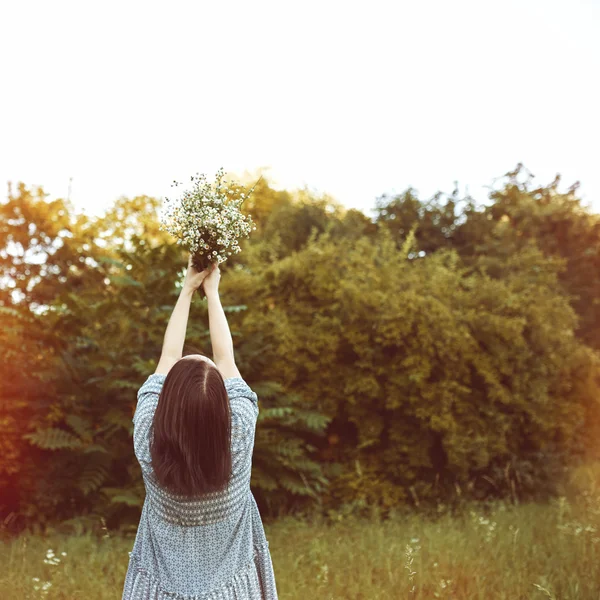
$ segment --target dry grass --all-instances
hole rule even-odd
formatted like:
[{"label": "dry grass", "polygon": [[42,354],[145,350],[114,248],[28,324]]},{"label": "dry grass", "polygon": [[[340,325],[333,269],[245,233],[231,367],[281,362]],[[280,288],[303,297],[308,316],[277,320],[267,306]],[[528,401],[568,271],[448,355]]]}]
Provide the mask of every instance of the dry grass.
[{"label": "dry grass", "polygon": [[[487,508],[467,508],[461,517],[444,512],[428,518],[415,514],[397,516],[384,522],[343,517],[332,523],[321,520],[306,522],[286,518],[265,527],[270,544],[280,598],[284,600],[329,599],[346,599],[447,598],[477,600],[506,599],[600,599],[600,498],[586,494],[575,505],[562,498],[545,505],[525,505],[514,507],[500,504]],[[0,591],[4,600],[23,600],[32,598],[104,600],[120,598],[132,538],[121,536],[98,537],[93,535],[67,536],[56,534],[45,538],[28,534],[2,545],[1,551]],[[50,548],[55,558],[46,556]]]}]

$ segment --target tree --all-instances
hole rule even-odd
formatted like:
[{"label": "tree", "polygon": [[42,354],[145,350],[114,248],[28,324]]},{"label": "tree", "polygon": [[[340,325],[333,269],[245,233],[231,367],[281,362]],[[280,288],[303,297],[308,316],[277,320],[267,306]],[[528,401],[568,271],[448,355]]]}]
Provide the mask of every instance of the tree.
[{"label": "tree", "polygon": [[[446,497],[456,485],[475,481],[473,494],[511,493],[511,480],[523,498],[551,491],[556,472],[580,456],[598,429],[596,413],[598,357],[573,336],[577,320],[558,281],[560,264],[531,247],[511,257],[502,280],[489,276],[484,265],[464,265],[455,251],[440,251],[415,260],[410,239],[400,247],[385,227],[377,236],[349,241],[314,235],[304,249],[263,267],[253,264],[231,276],[227,285],[238,301],[248,305],[240,329],[263,340],[262,373],[301,394],[304,404],[331,417],[327,444],[320,446],[321,460],[332,463],[327,473],[333,481],[327,505],[358,500],[388,507],[413,496]],[[509,463],[510,481],[499,479]]]},{"label": "tree", "polygon": [[498,189],[492,190],[486,202],[479,204],[469,196],[460,200],[457,189],[443,202],[441,193],[426,202],[419,200],[412,189],[391,198],[385,195],[378,199],[376,207],[376,222],[390,231],[399,246],[414,226],[419,250],[426,254],[449,248],[456,250],[466,262],[474,264],[486,256],[488,272],[501,278],[505,261],[522,250],[533,245],[539,248],[545,256],[565,259],[565,267],[560,273],[560,282],[571,298],[571,303],[580,319],[577,328],[577,335],[594,349],[600,349],[600,217],[583,206],[577,195],[578,183],[572,184],[564,194],[558,190],[561,179],[559,175],[548,185],[534,187],[532,175],[519,163],[514,170],[507,173]]},{"label": "tree", "polygon": [[411,230],[415,230],[417,243],[419,250],[427,254],[443,248],[451,247],[453,243],[453,236],[458,224],[460,216],[457,207],[457,190],[443,203],[441,194],[437,194],[427,202],[420,201],[412,188],[410,188],[403,193],[392,197],[384,195],[377,199],[375,210],[377,223],[387,228],[400,246],[406,238]]},{"label": "tree", "polygon": [[[77,523],[97,521],[102,515],[112,525],[135,520],[144,498],[143,481],[131,447],[132,420],[137,389],[156,366],[166,325],[177,297],[176,276],[183,273],[186,262],[183,252],[158,229],[157,215],[158,201],[149,197],[121,198],[105,215],[93,221],[67,214],[59,229],[46,224],[49,209],[41,190],[36,197],[21,186],[21,196],[12,197],[4,210],[27,214],[33,223],[40,223],[55,235],[44,237],[39,268],[15,301],[9,293],[0,317],[5,323],[1,346],[12,362],[5,364],[4,381],[9,381],[0,394],[0,429],[11,433],[3,441],[5,452],[0,468],[0,480],[8,498],[1,511],[13,514],[14,526],[77,519]],[[291,499],[314,498],[327,483],[318,464],[308,458],[308,441],[326,426],[327,419],[309,410],[294,415],[286,406],[288,390],[243,367],[249,383],[263,394],[255,452],[258,466],[253,481],[263,501],[277,512]],[[34,244],[22,234],[23,221],[10,218],[4,232],[6,260],[5,280],[27,272],[30,253],[22,251],[12,263],[6,251],[21,234],[23,243]],[[188,337],[208,355],[210,351],[206,303],[198,298],[191,308]],[[236,344],[242,366],[251,358],[251,346]],[[67,205],[57,200],[50,208],[64,211]],[[283,439],[281,446],[272,446],[273,439]],[[232,315],[244,308],[228,307]],[[270,406],[274,393],[277,397],[277,406]],[[56,236],[64,240],[63,245],[55,243]]]},{"label": "tree", "polygon": [[467,259],[485,255],[500,268],[505,258],[532,244],[538,247],[547,257],[563,258],[565,267],[560,274],[560,281],[571,298],[572,305],[580,318],[577,330],[578,336],[595,349],[600,349],[600,217],[586,209],[576,195],[578,184],[574,184],[564,193],[557,191],[562,178],[558,176],[547,186],[532,187],[532,179],[521,164],[513,171],[508,173],[503,187],[491,194],[489,206],[479,207],[471,205],[456,237],[458,251]]}]

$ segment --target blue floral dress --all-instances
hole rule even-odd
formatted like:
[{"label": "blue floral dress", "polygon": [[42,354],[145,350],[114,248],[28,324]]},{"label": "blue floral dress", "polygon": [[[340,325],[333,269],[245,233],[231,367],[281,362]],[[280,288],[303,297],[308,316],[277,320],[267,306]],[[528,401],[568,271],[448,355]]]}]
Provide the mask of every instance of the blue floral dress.
[{"label": "blue floral dress", "polygon": [[230,402],[232,423],[231,433],[232,473],[228,488],[224,491],[211,493],[199,500],[174,495],[159,486],[152,469],[150,451],[151,427],[165,375],[151,374],[140,389],[134,419],[134,450],[141,467],[146,491],[146,495],[124,585],[122,600],[278,600],[271,557],[260,514],[250,487],[250,481],[255,430],[259,410],[257,396],[241,377],[224,379]]}]

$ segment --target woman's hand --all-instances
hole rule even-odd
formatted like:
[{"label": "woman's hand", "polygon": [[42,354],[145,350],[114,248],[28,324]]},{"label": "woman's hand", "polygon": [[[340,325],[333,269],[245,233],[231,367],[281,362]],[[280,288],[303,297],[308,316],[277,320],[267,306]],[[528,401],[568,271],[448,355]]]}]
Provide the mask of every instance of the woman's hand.
[{"label": "woman's hand", "polygon": [[203,281],[203,288],[206,295],[208,297],[211,295],[218,295],[218,288],[221,274],[219,266],[215,262],[215,264],[211,266],[209,273]]},{"label": "woman's hand", "polygon": [[202,284],[209,272],[209,268],[199,273],[193,266],[191,256],[190,257],[183,287],[178,298],[168,323],[164,338],[160,359],[155,373],[167,375],[172,367],[182,356],[185,337],[191,302],[194,293]]},{"label": "woman's hand", "polygon": [[206,269],[200,272],[196,270],[192,263],[192,259],[191,254],[188,261],[188,265],[183,287],[193,292],[197,290],[202,284],[205,279],[211,271],[212,265]]}]

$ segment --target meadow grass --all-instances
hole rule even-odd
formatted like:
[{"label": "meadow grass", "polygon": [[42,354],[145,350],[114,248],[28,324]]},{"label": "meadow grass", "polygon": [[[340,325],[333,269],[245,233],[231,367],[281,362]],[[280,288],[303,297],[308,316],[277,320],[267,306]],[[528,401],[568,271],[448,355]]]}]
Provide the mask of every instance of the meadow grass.
[{"label": "meadow grass", "polygon": [[[505,599],[600,599],[600,497],[585,496],[573,504],[562,497],[547,504],[510,505],[500,504],[466,507],[457,515],[441,508],[436,514],[398,513],[386,520],[338,515],[330,519],[299,520],[287,517],[265,525],[275,571],[279,595],[282,600],[331,599],[421,599],[447,598],[476,600]],[[60,599],[114,600],[120,598],[133,538],[122,534],[76,535],[55,534],[47,536],[28,534],[4,542],[0,550],[0,597],[5,600]]]}]

